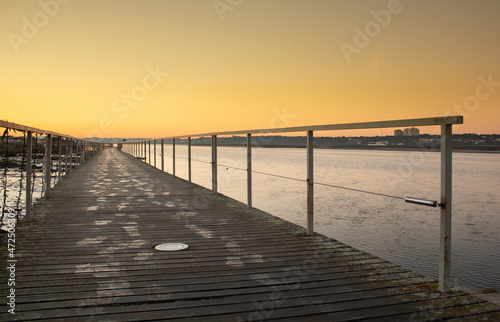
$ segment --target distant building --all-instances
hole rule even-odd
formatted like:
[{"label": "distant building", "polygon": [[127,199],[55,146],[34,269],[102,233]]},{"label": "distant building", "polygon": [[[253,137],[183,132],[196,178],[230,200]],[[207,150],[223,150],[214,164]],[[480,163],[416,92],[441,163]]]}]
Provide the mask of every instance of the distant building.
[{"label": "distant building", "polygon": [[419,133],[419,129],[417,128],[411,127],[413,128],[406,128],[404,131],[404,135],[407,136],[417,136],[421,133]]},{"label": "distant building", "polygon": [[420,134],[419,129],[414,127],[410,128],[407,128],[403,130],[399,129],[394,130],[394,136],[419,136]]}]

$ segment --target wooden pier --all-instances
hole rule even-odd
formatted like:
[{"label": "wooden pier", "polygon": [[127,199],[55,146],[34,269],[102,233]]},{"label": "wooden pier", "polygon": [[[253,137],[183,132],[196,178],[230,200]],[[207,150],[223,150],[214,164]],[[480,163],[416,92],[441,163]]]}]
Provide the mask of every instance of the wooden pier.
[{"label": "wooden pier", "polygon": [[[31,221],[19,223],[16,228],[15,253],[15,287],[8,287],[10,275],[5,239],[2,244],[0,289],[3,301],[0,320],[127,321],[183,319],[205,321],[253,321],[278,319],[304,321],[332,321],[369,319],[375,321],[423,321],[442,319],[459,319],[463,321],[500,320],[500,307],[462,292],[437,292],[437,282],[321,235],[308,236],[305,229],[255,209],[250,210],[243,204],[162,172],[114,148],[102,150],[84,164],[70,173],[52,190],[51,197],[38,203],[34,208]],[[188,243],[189,249],[173,252],[155,251],[154,245],[169,242]],[[12,292],[15,288],[15,314],[9,314],[5,300]]]}]

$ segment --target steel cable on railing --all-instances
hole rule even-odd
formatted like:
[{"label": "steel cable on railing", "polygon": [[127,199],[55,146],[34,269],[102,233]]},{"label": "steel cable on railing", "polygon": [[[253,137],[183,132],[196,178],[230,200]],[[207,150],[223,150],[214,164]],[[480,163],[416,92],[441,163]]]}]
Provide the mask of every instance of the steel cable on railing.
[{"label": "steel cable on railing", "polygon": [[258,174],[270,176],[280,178],[292,180],[294,181],[305,182],[305,180],[303,179],[301,179],[290,177],[279,175],[264,172],[256,171],[255,171],[253,169],[252,173],[256,173]]},{"label": "steel cable on railing", "polygon": [[5,186],[8,188],[13,186],[20,182],[22,179],[21,177],[20,179],[16,180],[13,182],[11,182]]},{"label": "steel cable on railing", "polygon": [[221,164],[216,164],[220,167],[224,167],[234,169],[236,170],[247,171],[247,169],[245,169],[237,167],[227,165]]},{"label": "steel cable on railing", "polygon": [[[346,187],[326,183],[318,182],[313,182],[313,184],[333,188],[351,191],[360,193],[364,193],[378,196],[396,199],[400,200],[404,200],[407,198],[388,194],[381,193],[365,190]],[[299,182],[307,182],[307,180],[280,175],[252,170],[252,173],[254,173],[273,177],[291,180]],[[217,164],[218,167],[224,167],[237,170],[244,171],[248,171],[248,169],[241,168],[222,164]],[[212,164],[212,162],[191,159],[193,161],[205,163]],[[178,157],[184,159],[190,159],[184,157]]]},{"label": "steel cable on railing", "polygon": [[[324,186],[356,192],[369,194],[374,195],[391,198],[402,200],[406,199],[403,197],[386,194],[370,191],[365,190],[346,187],[330,184],[319,182],[313,182],[313,184],[318,185]],[[280,175],[263,172],[257,171],[251,171],[254,173],[280,178],[301,182],[307,182],[307,180],[296,178]],[[219,166],[244,171],[248,171],[248,169],[239,168],[221,164],[218,164]]]},{"label": "steel cable on railing", "polygon": [[344,187],[336,185],[329,184],[318,182],[314,182],[314,184],[319,185],[335,188],[340,189],[352,191],[357,192],[370,194],[379,196],[392,198],[397,199],[406,200],[404,199],[406,198],[397,196],[386,194],[380,193],[364,190],[352,188]]},{"label": "steel cable on railing", "polygon": [[[253,170],[252,173],[256,173],[258,174],[270,176],[280,178],[292,180],[301,182],[305,182],[305,180],[296,178],[290,177],[274,174],[264,172],[256,171]],[[248,169],[231,166],[222,164],[216,164],[220,167],[224,167],[242,171],[248,171]]]},{"label": "steel cable on railing", "polygon": [[[193,161],[201,163],[212,164],[212,162],[211,161],[207,161],[194,159],[191,158],[191,161]],[[189,158],[185,157],[175,157],[181,159],[189,160]]]}]

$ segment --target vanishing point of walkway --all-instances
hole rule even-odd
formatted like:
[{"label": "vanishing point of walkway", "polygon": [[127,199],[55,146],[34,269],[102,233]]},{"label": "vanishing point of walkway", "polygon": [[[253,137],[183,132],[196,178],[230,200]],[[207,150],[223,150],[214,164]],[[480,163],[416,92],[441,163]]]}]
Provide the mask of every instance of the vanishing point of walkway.
[{"label": "vanishing point of walkway", "polygon": [[[393,264],[319,235],[307,237],[304,229],[257,210],[248,210],[245,205],[223,196],[215,196],[208,190],[162,172],[116,149],[106,149],[69,174],[54,190],[50,199],[39,202],[34,208],[32,221],[18,224],[16,230],[15,315],[7,313],[8,305],[1,310],[0,320],[125,321],[182,319],[205,321],[249,321],[278,319],[304,321],[332,321],[369,319],[375,321],[410,321],[458,318],[462,321],[500,320],[500,307],[459,291],[443,294],[436,291],[437,283]],[[9,293],[6,258],[7,252],[4,240],[1,256],[2,265],[0,287],[4,302]],[[167,242],[188,243],[189,249],[175,252],[154,251],[154,245]]]}]

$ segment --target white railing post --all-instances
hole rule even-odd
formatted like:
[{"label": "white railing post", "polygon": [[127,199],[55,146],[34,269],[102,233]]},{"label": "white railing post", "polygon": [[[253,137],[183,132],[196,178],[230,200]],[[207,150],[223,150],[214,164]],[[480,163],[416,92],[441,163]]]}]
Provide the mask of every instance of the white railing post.
[{"label": "white railing post", "polygon": [[251,149],[252,142],[251,137],[251,133],[248,133],[247,136],[247,202],[248,208],[252,208],[252,147]]},{"label": "white railing post", "polygon": [[32,196],[31,192],[32,178],[32,132],[28,130],[27,135],[27,146],[26,181],[26,188],[25,186],[26,191],[25,196],[26,194],[26,211],[24,219],[28,221],[31,220]]},{"label": "white railing post", "polygon": [[141,142],[143,143],[144,157],[144,162],[146,162],[147,148],[146,141]]},{"label": "white railing post", "polygon": [[452,214],[452,124],[445,124],[441,126],[441,198],[440,221],[440,249],[439,272],[439,291],[444,292],[448,292],[450,289],[451,253],[451,236]]},{"label": "white railing post", "polygon": [[314,170],[313,159],[313,131],[308,131],[307,134],[307,235],[314,235],[314,213],[313,209],[314,203],[313,185],[314,181],[313,170]]},{"label": "white railing post", "polygon": [[173,176],[177,175],[176,174],[176,167],[175,160],[176,162],[175,158],[176,160],[175,151],[175,138],[173,138],[172,141],[172,147],[173,151],[172,149],[173,154],[172,158],[173,172]]},{"label": "white railing post", "polygon": [[217,194],[217,135],[212,135],[212,146],[211,144],[212,150],[212,188],[213,194]]},{"label": "white railing post", "polygon": [[164,171],[164,139],[161,139],[161,170]]},{"label": "white railing post", "polygon": [[51,160],[52,154],[51,156],[52,148],[52,136],[53,135],[49,134],[46,136],[45,149],[44,171],[44,178],[45,182],[44,189],[44,195],[45,199],[50,197],[51,183],[51,169],[52,165]]},{"label": "white railing post", "polygon": [[188,137],[188,181],[192,183],[191,170],[191,137]]}]

